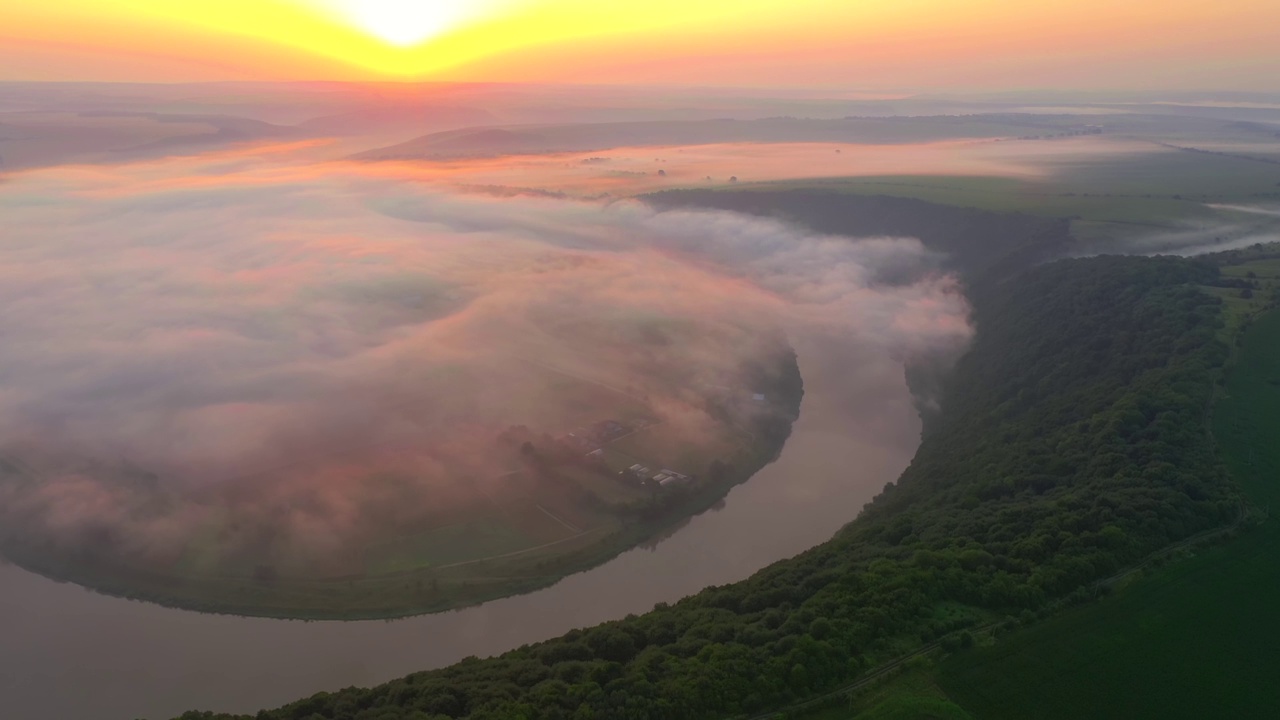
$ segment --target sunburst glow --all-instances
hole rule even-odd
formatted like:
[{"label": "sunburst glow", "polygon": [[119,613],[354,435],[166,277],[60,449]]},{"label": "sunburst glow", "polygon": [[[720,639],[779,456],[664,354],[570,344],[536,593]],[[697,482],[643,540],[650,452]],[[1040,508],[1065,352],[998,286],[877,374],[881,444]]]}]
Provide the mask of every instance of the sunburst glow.
[{"label": "sunburst glow", "polygon": [[454,28],[475,10],[477,3],[450,2],[446,0],[333,0],[334,9],[354,26],[388,43],[402,47],[417,45]]},{"label": "sunburst glow", "polygon": [[1272,88],[1277,62],[1272,47],[1280,6],[1275,0],[1233,0],[1224,7],[1199,0],[1166,0],[1157,15],[1144,6],[1110,0],[1050,0],[1012,4],[1007,0],[902,0],[895,2],[812,0],[181,0],[0,0],[0,79],[109,79],[268,78],[492,80],[611,83],[650,82],[911,87],[958,82],[1017,85],[1031,73],[1053,72],[1057,78],[1106,76],[1149,84],[1155,74],[1175,85],[1208,76],[1227,78],[1233,86]]}]

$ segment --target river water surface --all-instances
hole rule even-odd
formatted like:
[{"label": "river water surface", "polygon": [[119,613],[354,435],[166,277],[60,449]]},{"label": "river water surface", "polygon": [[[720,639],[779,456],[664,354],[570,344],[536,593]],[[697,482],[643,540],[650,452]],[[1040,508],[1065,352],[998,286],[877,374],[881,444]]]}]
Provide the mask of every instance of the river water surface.
[{"label": "river water surface", "polygon": [[0,716],[8,720],[122,720],[171,717],[189,709],[252,713],[321,691],[381,682],[416,671],[442,666],[471,655],[488,656],[585,626],[648,610],[657,602],[672,602],[708,586],[732,582],[827,539],[906,466],[919,440],[919,426],[899,363],[854,341],[809,340],[797,342],[806,393],[801,416],[779,460],[733,490],[719,509],[694,518],[659,543],[625,553],[610,562],[538,592],[449,613],[387,622],[297,622],[199,614],[98,595],[71,584],[53,582],[9,565],[0,565]]}]

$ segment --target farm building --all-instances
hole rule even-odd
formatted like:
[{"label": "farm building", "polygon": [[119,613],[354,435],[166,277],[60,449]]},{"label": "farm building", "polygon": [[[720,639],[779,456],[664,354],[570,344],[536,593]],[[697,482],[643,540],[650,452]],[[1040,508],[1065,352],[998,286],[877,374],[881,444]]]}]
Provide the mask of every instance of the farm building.
[{"label": "farm building", "polygon": [[674,483],[683,483],[692,479],[688,476],[669,469],[664,468],[653,478],[661,485],[665,486]]}]

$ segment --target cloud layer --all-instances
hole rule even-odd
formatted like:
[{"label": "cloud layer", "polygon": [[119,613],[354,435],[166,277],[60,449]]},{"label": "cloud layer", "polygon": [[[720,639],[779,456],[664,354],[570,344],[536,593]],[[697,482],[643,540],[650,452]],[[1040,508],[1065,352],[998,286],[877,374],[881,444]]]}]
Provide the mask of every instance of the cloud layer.
[{"label": "cloud layer", "polygon": [[[0,185],[0,211],[6,220],[0,248],[0,454],[11,466],[0,488],[0,514],[9,528],[71,544],[109,537],[122,553],[171,560],[210,522],[274,536],[321,553],[395,522],[408,522],[406,492],[419,512],[443,512],[468,502],[508,468],[491,450],[496,434],[513,424],[556,435],[629,401],[694,432],[705,423],[706,388],[742,385],[744,364],[767,361],[780,334],[810,333],[848,335],[900,359],[954,347],[968,336],[966,309],[950,278],[927,272],[933,261],[916,240],[815,237],[776,222],[716,212],[655,212],[637,203],[600,204],[456,194],[379,167],[293,164],[287,152],[264,156],[218,155],[105,168],[59,168],[13,176]],[[876,278],[904,267],[920,268],[917,283],[886,285]]]}]

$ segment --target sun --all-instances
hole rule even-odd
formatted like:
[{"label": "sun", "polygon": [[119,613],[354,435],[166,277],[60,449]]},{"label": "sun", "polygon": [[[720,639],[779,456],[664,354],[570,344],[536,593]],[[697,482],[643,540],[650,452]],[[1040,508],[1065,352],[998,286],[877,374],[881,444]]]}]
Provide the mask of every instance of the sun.
[{"label": "sun", "polygon": [[331,0],[332,7],[351,24],[363,31],[389,44],[401,47],[410,47],[423,43],[452,29],[466,18],[469,3],[456,0]]}]

